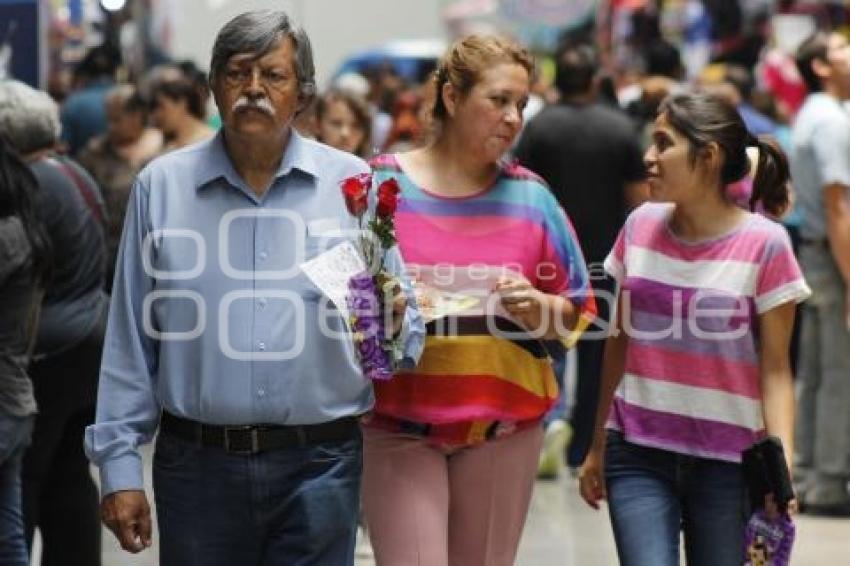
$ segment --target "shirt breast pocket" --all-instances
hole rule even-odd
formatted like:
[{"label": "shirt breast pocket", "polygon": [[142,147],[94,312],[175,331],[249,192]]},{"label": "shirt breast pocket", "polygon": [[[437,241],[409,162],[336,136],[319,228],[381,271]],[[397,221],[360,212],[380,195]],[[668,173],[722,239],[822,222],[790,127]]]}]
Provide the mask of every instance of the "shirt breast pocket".
[{"label": "shirt breast pocket", "polygon": [[311,259],[328,251],[348,240],[355,241],[357,237],[357,230],[347,226],[343,226],[339,218],[333,217],[320,218],[313,219],[307,222],[306,227],[305,250],[305,259]]}]

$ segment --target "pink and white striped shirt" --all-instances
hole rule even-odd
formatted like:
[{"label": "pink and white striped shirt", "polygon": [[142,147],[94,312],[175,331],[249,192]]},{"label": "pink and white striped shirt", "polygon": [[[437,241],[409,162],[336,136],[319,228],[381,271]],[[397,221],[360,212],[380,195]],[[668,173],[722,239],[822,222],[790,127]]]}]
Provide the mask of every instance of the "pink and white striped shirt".
[{"label": "pink and white striped shirt", "polygon": [[624,331],[629,335],[624,376],[615,396],[607,427],[622,431],[629,442],[695,456],[740,462],[741,452],[764,435],[760,388],[758,316],[784,303],[803,301],[811,292],[803,278],[784,227],[760,215],[751,214],[731,232],[710,240],[693,243],[681,240],[668,228],[673,205],[665,203],[648,203],[631,213],[604,265],[606,269],[621,285]]}]

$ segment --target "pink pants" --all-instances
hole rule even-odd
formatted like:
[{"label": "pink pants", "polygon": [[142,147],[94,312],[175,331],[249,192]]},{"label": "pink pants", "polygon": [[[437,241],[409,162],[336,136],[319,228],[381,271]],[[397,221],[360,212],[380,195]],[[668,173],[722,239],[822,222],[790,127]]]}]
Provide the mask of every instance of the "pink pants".
[{"label": "pink pants", "polygon": [[363,503],[377,566],[511,566],[514,562],[528,509],[535,478],[543,433],[542,427],[535,426],[472,448],[448,451],[431,446],[421,438],[364,427],[364,458]]}]

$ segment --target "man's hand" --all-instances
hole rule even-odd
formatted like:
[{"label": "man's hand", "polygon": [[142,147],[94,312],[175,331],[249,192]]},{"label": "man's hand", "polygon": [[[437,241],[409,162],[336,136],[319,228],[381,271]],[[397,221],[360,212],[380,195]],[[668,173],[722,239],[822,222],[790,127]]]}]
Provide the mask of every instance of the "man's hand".
[{"label": "man's hand", "polygon": [[151,537],[152,529],[150,510],[144,491],[140,490],[128,490],[111,493],[102,499],[101,506],[101,517],[104,523],[115,535],[123,549],[132,553],[137,553],[152,545]]},{"label": "man's hand", "polygon": [[390,336],[394,337],[398,335],[402,328],[405,314],[408,304],[408,299],[397,279],[392,279],[386,283],[384,290],[384,296],[385,296],[392,314],[391,332]]}]

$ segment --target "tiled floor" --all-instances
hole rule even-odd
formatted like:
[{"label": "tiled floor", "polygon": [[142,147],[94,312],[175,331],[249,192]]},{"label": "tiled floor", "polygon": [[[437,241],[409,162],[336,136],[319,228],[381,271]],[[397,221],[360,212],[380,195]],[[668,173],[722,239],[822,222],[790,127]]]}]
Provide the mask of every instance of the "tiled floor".
[{"label": "tiled floor", "polygon": [[[559,482],[538,482],[535,492],[517,563],[522,566],[552,565],[563,566],[579,565],[584,566],[613,565],[617,563],[608,519],[604,511],[596,512],[586,506],[578,496],[574,480],[563,477]],[[795,548],[793,562],[794,566],[827,566],[850,563],[850,519],[819,519],[802,516],[798,518],[798,542]],[[156,546],[135,557],[120,550],[111,533],[104,531],[104,566],[157,566],[158,555]],[[357,566],[372,565],[372,560],[358,559]],[[146,454],[146,477],[150,479],[149,454]]]}]

